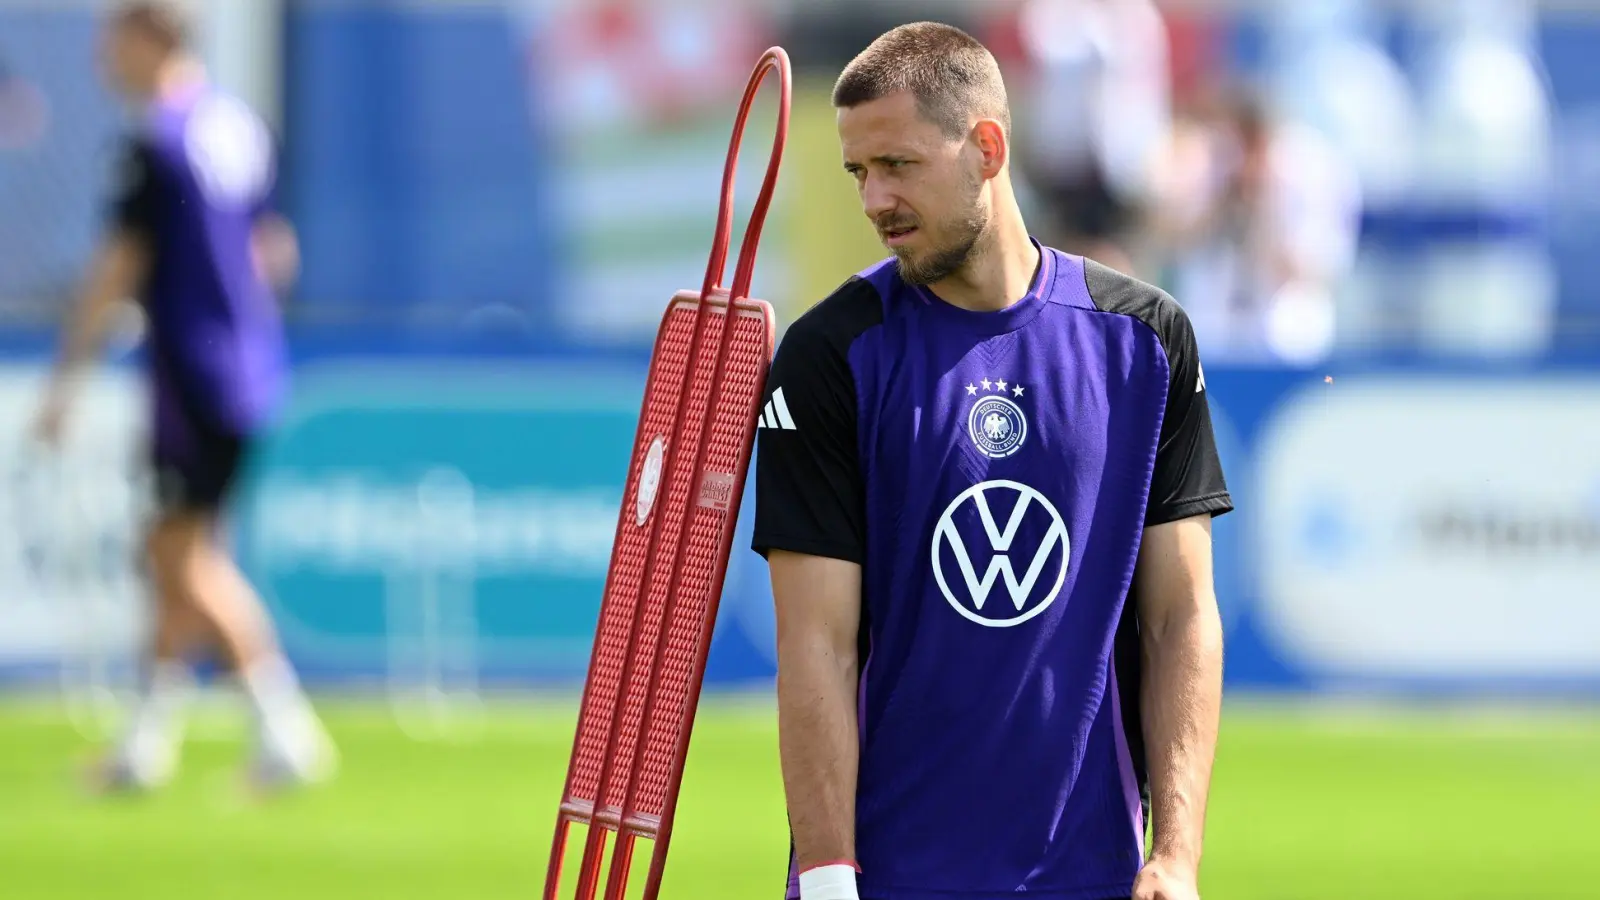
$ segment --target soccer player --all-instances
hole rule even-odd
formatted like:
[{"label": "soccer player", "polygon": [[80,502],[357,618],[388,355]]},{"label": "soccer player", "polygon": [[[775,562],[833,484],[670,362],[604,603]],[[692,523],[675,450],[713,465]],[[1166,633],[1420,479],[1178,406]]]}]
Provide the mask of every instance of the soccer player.
[{"label": "soccer player", "polygon": [[270,136],[264,124],[241,102],[207,85],[200,66],[187,50],[188,30],[182,16],[164,3],[135,3],[120,8],[108,22],[103,49],[108,79],[140,112],[121,165],[107,234],[94,256],[85,287],[71,319],[37,423],[38,436],[50,444],[59,440],[76,376],[95,356],[120,299],[138,297],[148,320],[148,365],[153,397],[153,453],[158,511],[146,537],[146,556],[157,602],[150,665],[137,709],[99,774],[108,788],[146,788],[165,782],[175,768],[191,653],[215,645],[239,677],[257,713],[259,748],[251,770],[259,783],[270,786],[310,781],[330,773],[334,750],[279,648],[263,607],[217,535],[220,511],[251,444],[271,420],[285,392],[285,345],[279,309],[269,282],[285,281],[297,266],[293,231],[271,209],[274,166]]},{"label": "soccer player", "polygon": [[1108,268],[1036,243],[1023,221],[1009,180],[1011,133],[1004,84],[994,59],[982,45],[955,27],[920,22],[886,32],[847,66],[833,89],[844,166],[891,257],[852,277],[790,326],[774,359],[758,437],[755,549],[767,556],[777,606],[780,748],[793,846],[789,896],[813,900],[995,900],[1024,893],[1040,900],[1193,900],[1221,696],[1221,630],[1211,575],[1210,518],[1232,508],[1211,432],[1204,378],[1185,312],[1167,294]]}]

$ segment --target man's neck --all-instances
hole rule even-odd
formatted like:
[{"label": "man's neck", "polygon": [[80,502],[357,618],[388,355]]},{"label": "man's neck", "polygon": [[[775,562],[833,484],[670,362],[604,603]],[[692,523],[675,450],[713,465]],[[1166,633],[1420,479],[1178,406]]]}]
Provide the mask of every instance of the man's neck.
[{"label": "man's neck", "polygon": [[961,271],[930,286],[935,295],[954,306],[975,311],[994,311],[1006,308],[1019,301],[1029,292],[1041,262],[1040,252],[1031,239],[1019,209],[1009,203],[1007,211],[997,218],[979,251]]}]

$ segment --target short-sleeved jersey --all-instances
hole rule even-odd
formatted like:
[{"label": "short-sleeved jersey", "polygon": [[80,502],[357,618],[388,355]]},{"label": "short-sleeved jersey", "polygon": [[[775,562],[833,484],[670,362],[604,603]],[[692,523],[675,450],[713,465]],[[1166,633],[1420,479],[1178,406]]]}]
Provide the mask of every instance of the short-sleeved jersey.
[{"label": "short-sleeved jersey", "polygon": [[901,280],[892,259],[856,275],[790,326],[774,359],[758,433],[755,550],[778,549],[859,562],[863,569],[857,848],[862,896],[868,900],[998,900],[1022,892],[1042,900],[1094,900],[1129,895],[1142,858],[1148,799],[1139,711],[1140,657],[1131,591],[1142,535],[1148,526],[1232,509],[1215,446],[1197,348],[1184,311],[1164,292],[1082,258],[1043,248],[1035,282],[1026,298],[998,312],[965,311]]},{"label": "short-sleeved jersey", "polygon": [[252,432],[273,414],[282,396],[286,367],[283,329],[277,302],[253,261],[252,236],[257,219],[271,207],[275,177],[274,153],[269,132],[257,116],[240,101],[213,90],[198,88],[159,101],[147,112],[124,150],[111,209],[112,227],[139,238],[149,252],[150,266],[140,294],[149,322],[148,360],[154,384],[157,443],[167,440],[185,419],[203,418],[206,425],[239,434]]}]

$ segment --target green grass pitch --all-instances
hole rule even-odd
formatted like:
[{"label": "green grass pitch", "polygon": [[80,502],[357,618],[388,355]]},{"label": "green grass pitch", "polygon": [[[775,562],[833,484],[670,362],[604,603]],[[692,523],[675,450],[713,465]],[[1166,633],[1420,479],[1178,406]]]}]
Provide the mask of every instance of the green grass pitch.
[{"label": "green grass pitch", "polygon": [[[16,900],[192,897],[284,900],[525,898],[538,897],[575,714],[570,701],[495,701],[472,740],[418,742],[399,731],[383,703],[329,699],[321,704],[344,754],[344,770],[332,785],[262,803],[245,800],[231,778],[243,748],[238,716],[201,718],[178,780],[163,793],[138,799],[92,800],[78,790],[73,770],[90,748],[49,703],[15,700],[0,703],[0,897]],[[1435,710],[1342,711],[1230,704],[1220,745],[1202,888],[1208,900],[1594,898],[1595,811],[1600,809],[1600,710],[1499,714]],[[663,897],[672,898],[779,898],[787,847],[773,715],[761,702],[707,698],[696,730]]]}]

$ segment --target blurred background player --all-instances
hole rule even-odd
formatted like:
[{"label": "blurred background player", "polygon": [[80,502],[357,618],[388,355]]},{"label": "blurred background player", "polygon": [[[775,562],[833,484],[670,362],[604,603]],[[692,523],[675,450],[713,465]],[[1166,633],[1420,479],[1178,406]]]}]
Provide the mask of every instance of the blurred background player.
[{"label": "blurred background player", "polygon": [[1040,234],[1047,242],[1129,273],[1134,272],[1134,249],[1151,197],[1152,178],[1171,127],[1168,34],[1162,15],[1151,0],[1025,0],[1018,14],[1016,29],[1028,78],[1018,110],[1026,127],[1019,132],[1018,168],[1041,202]]},{"label": "blurred background player", "polygon": [[779,743],[794,846],[790,896],[805,900],[991,898],[1018,891],[1050,900],[1195,900],[1222,687],[1221,624],[1212,583],[1211,518],[1233,509],[1216,446],[1195,338],[1183,310],[1164,292],[1091,260],[1043,246],[1030,235],[1011,186],[1011,115],[999,67],[985,46],[951,25],[915,23],[888,31],[848,64],[833,90],[844,166],[891,257],[853,276],[790,326],[772,365],[759,447],[754,546],[768,556],[777,608]]},{"label": "blurred background player", "polygon": [[147,359],[153,398],[153,448],[158,507],[144,544],[156,602],[155,626],[142,693],[125,731],[98,773],[107,787],[150,787],[164,782],[174,771],[182,730],[182,708],[190,682],[189,657],[204,649],[219,649],[253,703],[259,742],[251,774],[263,785],[312,780],[330,773],[334,751],[283,655],[263,606],[232,560],[219,532],[220,514],[241,464],[283,400],[286,368],[283,328],[271,284],[284,284],[297,268],[293,231],[270,210],[275,166],[270,134],[243,103],[208,86],[203,69],[188,49],[189,29],[180,11],[162,2],[120,6],[107,23],[102,48],[106,75],[116,91],[135,107],[137,119],[119,165],[106,236],[92,259],[86,284],[68,325],[37,424],[38,437],[54,444],[61,436],[78,374],[95,358],[121,300],[137,296],[149,321]]}]

